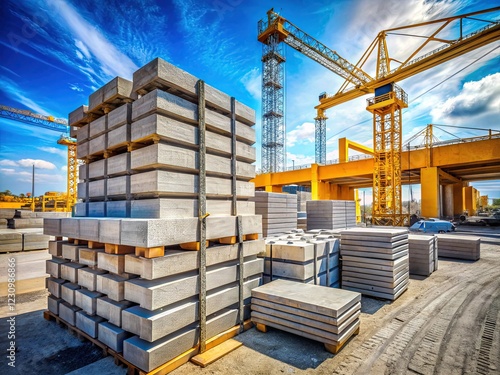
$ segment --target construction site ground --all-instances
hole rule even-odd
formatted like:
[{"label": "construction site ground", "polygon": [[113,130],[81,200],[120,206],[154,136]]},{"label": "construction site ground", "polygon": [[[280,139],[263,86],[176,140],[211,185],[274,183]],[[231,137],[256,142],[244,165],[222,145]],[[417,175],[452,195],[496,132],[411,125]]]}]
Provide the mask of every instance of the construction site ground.
[{"label": "construction site ground", "polygon": [[[173,371],[172,375],[205,374],[399,374],[500,374],[500,227],[471,227],[459,226],[459,232],[482,236],[481,259],[477,261],[440,259],[438,270],[429,277],[411,276],[409,288],[400,298],[393,302],[363,297],[360,334],[351,338],[336,356],[326,351],[321,343],[306,339],[273,329],[264,334],[253,328],[236,337],[244,345],[205,368],[188,363]],[[116,366],[111,356],[103,358],[101,350],[87,341],[81,341],[55,322],[44,320],[43,311],[47,309],[47,292],[41,291],[18,295],[16,300],[15,339],[17,349],[15,367],[9,367],[6,354],[10,341],[7,336],[10,315],[5,297],[0,300],[0,345],[3,353],[0,366],[2,374],[126,374],[126,368]]]}]

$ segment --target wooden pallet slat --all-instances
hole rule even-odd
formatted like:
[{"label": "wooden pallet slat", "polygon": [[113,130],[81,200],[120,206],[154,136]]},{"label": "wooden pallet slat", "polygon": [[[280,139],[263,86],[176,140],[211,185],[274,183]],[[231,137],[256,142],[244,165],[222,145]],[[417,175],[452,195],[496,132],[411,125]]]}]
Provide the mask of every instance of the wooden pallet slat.
[{"label": "wooden pallet slat", "polygon": [[233,339],[228,339],[222,343],[210,349],[203,353],[197,355],[191,358],[191,362],[200,366],[205,367],[219,359],[243,345],[244,344]]},{"label": "wooden pallet slat", "polygon": [[145,258],[154,258],[161,257],[165,255],[165,251],[164,246],[160,246],[156,247],[149,248],[141,247],[136,247],[135,250],[135,255],[137,256],[141,256]]},{"label": "wooden pallet slat", "polygon": [[135,249],[133,246],[121,245],[105,243],[105,252],[111,254],[131,254],[135,253]]}]

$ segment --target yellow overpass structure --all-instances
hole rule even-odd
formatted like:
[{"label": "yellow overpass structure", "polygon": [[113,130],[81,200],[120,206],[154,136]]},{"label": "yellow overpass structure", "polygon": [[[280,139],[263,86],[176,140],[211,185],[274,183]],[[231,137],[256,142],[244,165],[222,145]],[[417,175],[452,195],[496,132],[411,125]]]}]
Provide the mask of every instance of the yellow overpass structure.
[{"label": "yellow overpass structure", "polygon": [[[401,159],[403,184],[421,184],[421,215],[425,217],[435,217],[460,215],[467,209],[470,215],[474,213],[477,191],[467,184],[473,181],[500,180],[500,133],[491,134],[486,136],[463,139],[456,143],[446,142],[429,147],[421,147],[403,151]],[[354,200],[354,189],[373,187],[374,158],[367,158],[348,162],[347,151],[350,141],[341,141],[339,153],[341,163],[324,165],[313,164],[309,167],[289,171],[257,175],[254,181],[256,187],[271,192],[281,192],[283,186],[293,184],[311,187],[312,199],[317,200],[342,199]],[[370,149],[363,150],[369,154]]]}]

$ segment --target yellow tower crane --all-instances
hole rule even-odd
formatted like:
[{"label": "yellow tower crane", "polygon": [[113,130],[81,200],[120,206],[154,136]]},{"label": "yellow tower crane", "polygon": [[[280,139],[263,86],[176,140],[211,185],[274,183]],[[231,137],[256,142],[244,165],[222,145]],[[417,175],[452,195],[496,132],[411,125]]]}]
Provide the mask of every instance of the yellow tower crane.
[{"label": "yellow tower crane", "polygon": [[[402,212],[401,175],[402,127],[402,109],[408,106],[407,94],[395,83],[500,39],[500,22],[476,18],[480,15],[500,11],[500,6],[462,15],[384,30],[380,32],[356,64],[351,63],[336,52],[306,33],[271,9],[267,14],[267,18],[258,22],[258,40],[264,44],[263,93],[263,108],[263,137],[277,132],[273,129],[265,129],[267,119],[276,112],[269,103],[280,102],[282,85],[264,83],[279,81],[282,76],[272,72],[281,72],[284,61],[281,57],[276,46],[283,42],[345,79],[344,83],[335,95],[320,94],[319,103],[316,107],[316,163],[323,165],[326,161],[326,110],[335,106],[370,93],[375,93],[374,97],[367,100],[367,110],[373,114],[374,163],[373,184],[373,216],[374,224],[402,226],[407,218]],[[390,55],[387,39],[390,34],[421,39],[420,43],[404,57],[395,58]],[[375,74],[370,75],[364,71],[373,58],[376,53]],[[265,146],[277,144],[268,141]],[[472,28],[467,21],[474,22]],[[391,68],[391,63],[398,66]]]},{"label": "yellow tower crane", "polygon": [[69,213],[76,202],[77,198],[78,169],[78,165],[76,149],[77,147],[76,140],[70,136],[67,120],[55,118],[54,116],[47,116],[35,113],[31,111],[18,109],[2,105],[0,105],[0,117],[9,119],[63,133],[56,143],[67,146],[68,150],[67,165],[67,188],[66,211]]}]

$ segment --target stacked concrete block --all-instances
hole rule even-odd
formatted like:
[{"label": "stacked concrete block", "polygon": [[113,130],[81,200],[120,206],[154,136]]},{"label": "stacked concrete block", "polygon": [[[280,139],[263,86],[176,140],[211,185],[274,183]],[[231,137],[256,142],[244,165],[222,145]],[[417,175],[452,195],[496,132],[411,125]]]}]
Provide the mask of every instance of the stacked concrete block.
[{"label": "stacked concrete block", "polygon": [[359,293],[338,289],[333,289],[315,285],[301,284],[285,280],[277,280],[252,290],[252,321],[257,324],[257,329],[265,330],[266,326],[272,327],[324,343],[327,350],[336,353],[345,342],[354,334],[359,332],[360,322],[359,318],[361,310],[361,297]]},{"label": "stacked concrete block", "polygon": [[459,236],[455,235],[437,234],[438,249],[439,257],[444,257],[451,258],[469,260],[480,260],[480,237],[470,236]]},{"label": "stacked concrete block", "polygon": [[307,230],[323,229],[327,229],[331,230],[335,229],[356,227],[356,210],[354,201],[342,200],[322,200],[318,201],[306,201],[307,223]]},{"label": "stacked concrete block", "polygon": [[[79,198],[83,201],[76,206],[76,218],[45,221],[45,234],[75,240],[84,246],[55,242],[51,245],[53,256],[66,260],[51,264],[51,270],[60,265],[61,278],[50,277],[51,305],[80,329],[123,355],[126,360],[143,371],[150,371],[196,345],[199,333],[200,252],[185,250],[200,248],[200,221],[198,208],[199,178],[198,79],[160,59],[156,59],[136,72],[132,82],[117,78],[90,96],[88,110],[79,109],[69,115],[77,127],[79,156],[87,161],[80,169]],[[206,205],[207,273],[206,277],[207,339],[239,324],[240,280],[243,286],[243,311],[249,319],[251,290],[262,284],[264,260],[256,256],[264,250],[261,217],[255,214],[254,187],[250,180],[255,177],[255,147],[255,112],[209,85],[205,85]],[[240,254],[244,257],[243,264],[238,263]],[[236,243],[241,234],[244,242]]]},{"label": "stacked concrete block", "polygon": [[341,231],[342,279],[342,288],[361,293],[365,295],[392,300],[396,299],[408,288],[409,276],[408,235],[407,229],[396,229],[354,228]]},{"label": "stacked concrete block", "polygon": [[267,239],[266,244],[264,278],[265,283],[277,279],[282,279],[299,282],[334,287],[339,287],[340,281],[339,254],[339,240],[332,238],[314,239],[316,238],[305,239],[302,237],[294,237],[284,240],[277,240]]},{"label": "stacked concrete block", "polygon": [[297,228],[297,195],[293,194],[272,193],[260,191],[256,191],[254,200],[255,202],[255,212],[262,216],[263,233],[264,237],[286,232]]},{"label": "stacked concrete block", "polygon": [[409,270],[410,274],[425,276],[428,276],[438,269],[438,255],[437,238],[436,236],[420,235],[409,235],[408,243],[409,245]]}]

